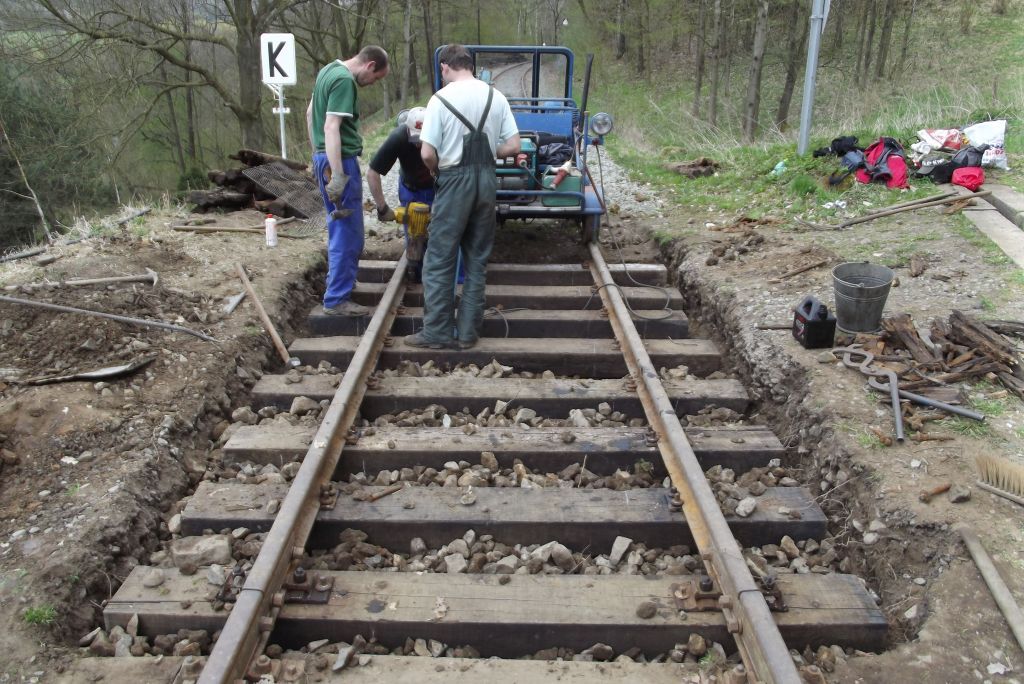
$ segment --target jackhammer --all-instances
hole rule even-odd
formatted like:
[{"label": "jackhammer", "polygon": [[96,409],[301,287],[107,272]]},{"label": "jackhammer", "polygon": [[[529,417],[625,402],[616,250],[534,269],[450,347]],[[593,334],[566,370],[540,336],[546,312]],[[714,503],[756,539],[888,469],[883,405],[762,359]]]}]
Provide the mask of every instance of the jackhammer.
[{"label": "jackhammer", "polygon": [[423,259],[428,236],[428,226],[430,219],[430,208],[428,204],[417,202],[410,202],[407,206],[395,208],[395,220],[404,226],[407,238],[407,244],[406,251],[408,262],[406,274],[409,282],[414,283],[421,283]]}]

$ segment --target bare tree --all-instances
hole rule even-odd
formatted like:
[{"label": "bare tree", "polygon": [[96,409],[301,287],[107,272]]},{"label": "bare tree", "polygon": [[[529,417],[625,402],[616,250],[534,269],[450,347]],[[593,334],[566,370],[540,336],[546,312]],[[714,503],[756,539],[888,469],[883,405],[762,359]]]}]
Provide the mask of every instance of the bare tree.
[{"label": "bare tree", "polygon": [[905,66],[908,53],[910,34],[916,6],[916,0],[910,0],[908,11],[904,26],[904,31],[900,55],[898,63],[890,73],[890,79],[894,78],[895,74],[903,72]]},{"label": "bare tree", "polygon": [[769,0],[758,0],[757,15],[754,35],[752,56],[745,101],[743,128],[744,136],[749,142],[755,138],[758,128],[759,111],[761,94],[761,82],[764,58],[767,41],[769,5]]},{"label": "bare tree", "polygon": [[694,97],[693,101],[692,114],[695,118],[699,117],[701,96],[704,76],[705,58],[707,40],[706,39],[706,0],[698,0],[698,17],[695,25],[696,29],[697,55],[696,54],[695,74]]},{"label": "bare tree", "polygon": [[888,58],[890,43],[892,36],[893,25],[895,20],[897,4],[895,0],[887,0],[884,12],[883,19],[882,30],[880,36],[878,48],[878,59],[876,63],[875,78],[880,79],[884,76],[886,63]]},{"label": "bare tree", "polygon": [[712,42],[709,51],[709,55],[711,62],[711,79],[709,113],[709,123],[713,126],[717,126],[718,102],[718,92],[721,73],[720,56],[723,29],[722,14],[722,0],[713,0],[713,17]]},{"label": "bare tree", "polygon": [[777,128],[784,130],[789,117],[789,111],[801,59],[805,50],[808,33],[805,22],[801,21],[803,13],[803,0],[792,0],[789,14],[787,18],[788,26],[786,69],[785,78],[774,121]]},{"label": "bare tree", "polygon": [[624,25],[624,19],[626,3],[625,0],[618,0],[617,6],[615,44],[615,59],[620,60],[624,57],[626,50],[626,37]]}]

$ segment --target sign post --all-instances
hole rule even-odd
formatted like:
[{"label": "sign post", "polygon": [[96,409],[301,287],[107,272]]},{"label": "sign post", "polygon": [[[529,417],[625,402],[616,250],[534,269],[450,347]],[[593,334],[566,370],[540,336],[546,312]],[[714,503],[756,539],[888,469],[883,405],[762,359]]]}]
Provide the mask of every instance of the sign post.
[{"label": "sign post", "polygon": [[278,104],[272,111],[279,115],[281,154],[282,158],[287,158],[286,147],[285,116],[291,111],[286,108],[283,87],[287,85],[295,85],[297,81],[294,35],[286,33],[265,33],[260,36],[261,50],[261,71],[263,83],[277,96]]},{"label": "sign post", "polygon": [[830,0],[812,0],[809,35],[809,41],[806,66],[797,153],[802,156],[807,152],[813,113],[813,107],[820,40],[829,11]]}]

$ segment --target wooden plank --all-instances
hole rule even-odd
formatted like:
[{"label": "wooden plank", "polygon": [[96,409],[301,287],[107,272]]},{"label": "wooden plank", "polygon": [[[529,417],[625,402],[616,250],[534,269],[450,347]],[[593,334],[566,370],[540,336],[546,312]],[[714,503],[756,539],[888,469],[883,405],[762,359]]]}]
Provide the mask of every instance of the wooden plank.
[{"label": "wooden plank", "polygon": [[[629,490],[496,487],[475,487],[476,503],[468,507],[459,503],[465,488],[411,486],[371,503],[340,495],[334,508],[319,513],[309,541],[310,548],[330,548],[337,544],[338,534],[348,527],[365,531],[373,542],[395,551],[407,552],[412,538],[419,537],[435,548],[462,536],[469,528],[507,544],[541,544],[555,539],[574,550],[584,550],[593,555],[609,553],[616,537],[624,536],[652,547],[666,548],[678,544],[694,544],[683,514],[669,511],[670,493],[665,487]],[[258,532],[269,531],[274,516],[265,513],[270,499],[283,499],[289,486],[201,482],[181,515],[182,535],[200,535],[206,529],[245,528]],[[758,498],[758,507],[750,517],[726,516],[737,542],[745,546],[778,542],[787,535],[797,540],[823,537],[826,532],[826,517],[806,489],[777,486]],[[799,521],[777,511],[780,507],[803,514]]]},{"label": "wooden plank", "polygon": [[[438,469],[451,460],[478,463],[481,451],[492,451],[503,469],[511,467],[515,458],[521,460],[527,468],[541,472],[557,472],[574,463],[586,462],[587,469],[599,475],[612,474],[615,470],[630,468],[640,459],[651,462],[655,476],[665,476],[665,468],[655,446],[647,444],[647,428],[559,428],[539,427],[528,430],[501,428],[479,428],[469,436],[458,428],[428,427],[390,428],[373,428],[373,434],[361,436],[356,444],[344,448],[335,477],[340,479],[366,468],[373,472],[421,465]],[[755,467],[763,467],[772,459],[785,457],[785,449],[774,434],[766,428],[741,426],[736,428],[686,428],[686,434],[703,468],[720,465],[741,473]],[[224,463],[248,462],[279,465],[304,458],[315,432],[315,428],[275,423],[261,426],[241,426],[223,447]],[[567,444],[562,437],[569,430],[576,440]]]},{"label": "wooden plank", "polygon": [[[590,270],[582,264],[504,264],[492,263],[487,265],[487,283],[497,285],[545,285],[550,286],[583,285],[588,286],[594,283]],[[668,282],[667,268],[661,264],[608,264],[616,283],[623,285],[639,284],[661,286]],[[361,260],[359,264],[358,278],[359,282],[374,283],[387,282],[396,267],[396,261],[383,261]]]},{"label": "wooden plank", "polygon": [[[602,308],[602,301],[598,295],[592,293],[591,283],[568,286],[511,285],[493,285],[488,283],[486,287],[486,307],[542,309],[589,309],[598,310]],[[632,308],[636,310],[661,309],[666,306],[671,309],[683,309],[683,298],[676,288],[666,287],[664,291],[647,287],[621,286],[621,290]],[[387,283],[376,283],[358,282],[351,295],[353,300],[363,305],[376,306]],[[408,285],[402,304],[409,307],[423,307],[422,285]]]},{"label": "wooden plank", "polygon": [[[542,684],[615,684],[641,681],[645,684],[679,684],[684,673],[696,671],[697,666],[672,663],[594,662],[528,660],[503,660],[499,662],[489,659],[437,658],[406,656],[384,656],[374,655],[366,664],[336,672],[329,670],[318,674],[317,681],[335,684],[478,684],[482,681],[527,682]],[[71,660],[64,672],[56,675],[56,684],[80,684],[84,682],[131,682],[171,684],[185,661],[183,657],[165,656],[161,658],[80,658]],[[297,657],[286,654],[284,660]],[[310,665],[305,672],[313,672]]]},{"label": "wooden plank", "polygon": [[[486,338],[502,337],[613,338],[610,323],[597,310],[521,310],[498,314],[490,312],[483,319],[482,336]],[[641,337],[659,339],[683,339],[689,336],[688,319],[683,311],[672,311],[668,318],[661,319],[665,311],[639,311],[632,319]],[[310,313],[307,319],[308,330],[314,335],[361,335],[370,321],[369,317],[328,316],[324,314],[322,305],[317,305]],[[395,336],[411,334],[422,329],[422,308],[410,308],[398,315],[390,333]]]},{"label": "wooden plank", "polygon": [[[595,378],[623,377],[628,372],[622,353],[615,345],[614,340],[523,338],[485,338],[480,339],[476,346],[468,350],[443,349],[437,350],[407,346],[402,339],[397,339],[394,345],[383,349],[379,363],[381,368],[395,368],[403,361],[422,363],[432,360],[441,367],[461,364],[487,365],[495,359],[520,371],[540,373],[548,369],[558,375],[577,375]],[[693,375],[704,376],[721,367],[721,356],[711,341],[700,339],[676,340],[648,340],[645,346],[655,366],[670,368],[685,364]],[[288,349],[305,364],[314,366],[325,360],[342,369],[347,366],[361,338],[354,336],[297,338]]]},{"label": "wooden plank", "polygon": [[[474,415],[486,408],[493,408],[498,400],[511,401],[510,406],[527,406],[545,417],[565,418],[572,408],[595,408],[602,402],[608,402],[614,411],[619,411],[630,417],[643,417],[643,410],[636,393],[627,389],[623,380],[526,379],[516,378],[470,378],[445,376],[424,378],[410,377],[383,378],[377,386],[367,391],[361,409],[362,417],[372,419],[385,414],[396,414],[404,410],[421,409],[430,404],[439,404],[453,413],[468,408]],[[732,379],[665,381],[665,387],[679,415],[694,414],[707,405],[724,406],[743,413],[750,400],[740,381]],[[253,388],[251,396],[255,407],[272,406],[287,410],[296,396],[305,396],[317,400],[333,398],[339,375],[304,375],[299,383],[289,383],[282,375],[264,375]]]},{"label": "wooden plank", "polygon": [[[715,612],[691,612],[681,619],[670,598],[675,577],[547,575],[466,575],[360,572],[324,572],[335,579],[328,605],[284,605],[270,642],[296,649],[314,640],[351,641],[356,634],[373,635],[387,647],[400,646],[409,635],[477,648],[483,656],[518,657],[552,645],[581,650],[601,641],[619,652],[635,646],[650,655],[667,651],[694,632],[732,647],[722,614]],[[848,575],[780,574],[777,583],[791,610],[774,615],[784,639],[791,648],[836,644],[870,651],[885,648],[888,628],[885,617],[857,578]],[[103,611],[106,629],[125,624],[137,613],[140,633],[150,636],[183,628],[216,630],[226,620],[224,611],[213,612],[205,572],[186,577],[165,568],[166,580],[154,590],[141,585],[149,568],[140,565],[133,570]],[[637,606],[646,601],[653,601],[659,609],[649,620],[636,616]],[[449,609],[441,620],[434,613],[440,599]]]}]

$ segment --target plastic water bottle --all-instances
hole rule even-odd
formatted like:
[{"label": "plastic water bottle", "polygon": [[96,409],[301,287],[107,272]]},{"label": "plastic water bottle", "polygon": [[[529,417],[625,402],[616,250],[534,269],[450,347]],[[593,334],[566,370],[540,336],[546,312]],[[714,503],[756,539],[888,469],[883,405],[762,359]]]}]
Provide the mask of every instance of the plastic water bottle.
[{"label": "plastic water bottle", "polygon": [[784,160],[777,163],[771,172],[771,175],[776,176],[781,176],[787,169],[785,161]]},{"label": "plastic water bottle", "polygon": [[276,218],[272,214],[268,214],[265,219],[266,246],[271,247],[276,247],[278,243],[277,226]]}]

